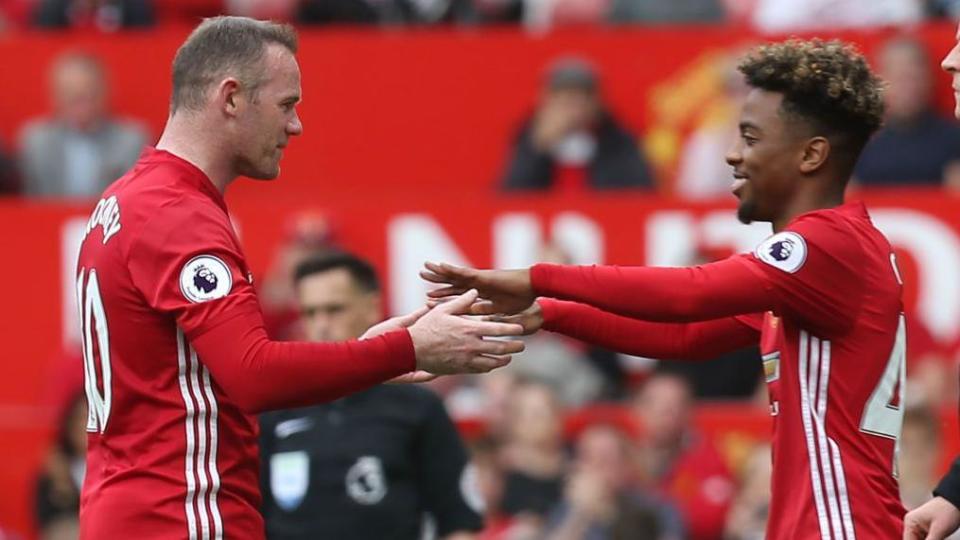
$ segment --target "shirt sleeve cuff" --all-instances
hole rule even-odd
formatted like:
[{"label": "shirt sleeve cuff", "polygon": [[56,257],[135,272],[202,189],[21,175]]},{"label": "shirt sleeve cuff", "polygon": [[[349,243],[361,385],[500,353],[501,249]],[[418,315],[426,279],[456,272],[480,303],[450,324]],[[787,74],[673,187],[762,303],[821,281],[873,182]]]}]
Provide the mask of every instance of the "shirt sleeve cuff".
[{"label": "shirt sleeve cuff", "polygon": [[416,370],[416,359],[415,350],[411,336],[408,330],[404,329],[389,332],[380,336],[384,339],[389,350],[397,353],[389,356],[392,362],[396,362],[395,367],[399,370],[398,375],[410,372]]},{"label": "shirt sleeve cuff", "polygon": [[541,263],[531,267],[530,272],[531,286],[536,294],[546,296],[552,296],[549,292],[552,288],[552,283],[555,282],[558,265]]},{"label": "shirt sleeve cuff", "polygon": [[540,297],[536,301],[540,308],[543,320],[542,327],[543,330],[552,331],[561,314],[559,306],[557,301],[553,299]]}]

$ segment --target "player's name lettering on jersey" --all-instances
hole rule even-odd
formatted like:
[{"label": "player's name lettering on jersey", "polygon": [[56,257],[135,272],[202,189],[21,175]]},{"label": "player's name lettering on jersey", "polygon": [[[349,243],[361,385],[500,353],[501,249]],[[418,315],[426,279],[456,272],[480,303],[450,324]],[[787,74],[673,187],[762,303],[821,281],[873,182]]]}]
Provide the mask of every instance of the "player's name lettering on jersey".
[{"label": "player's name lettering on jersey", "polygon": [[99,200],[88,221],[84,235],[84,241],[93,229],[99,225],[103,228],[103,244],[106,244],[109,239],[121,230],[120,215],[120,209],[115,195],[108,198]]}]

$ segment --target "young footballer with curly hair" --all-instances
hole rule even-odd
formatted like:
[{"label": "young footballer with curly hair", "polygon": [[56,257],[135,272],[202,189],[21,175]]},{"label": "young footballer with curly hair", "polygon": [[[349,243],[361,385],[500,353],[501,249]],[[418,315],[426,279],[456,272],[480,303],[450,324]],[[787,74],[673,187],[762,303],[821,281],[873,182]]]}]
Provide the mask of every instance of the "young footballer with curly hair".
[{"label": "young footballer with curly hair", "polygon": [[741,112],[738,137],[725,159],[733,167],[733,192],[739,199],[739,220],[771,222],[774,233],[750,253],[691,268],[538,265],[522,270],[480,270],[428,263],[423,278],[446,286],[431,294],[440,298],[476,287],[484,299],[472,307],[477,314],[515,314],[501,319],[522,323],[528,333],[543,328],[631,354],[664,359],[705,359],[752,344],[760,343],[774,424],[772,496],[766,539],[900,539],[904,512],[899,495],[896,465],[901,426],[905,344],[902,286],[891,245],[874,226],[862,202],[844,202],[844,191],[861,149],[882,121],[881,84],[860,54],[841,41],[790,41],[758,47],[738,65],[751,89]]}]

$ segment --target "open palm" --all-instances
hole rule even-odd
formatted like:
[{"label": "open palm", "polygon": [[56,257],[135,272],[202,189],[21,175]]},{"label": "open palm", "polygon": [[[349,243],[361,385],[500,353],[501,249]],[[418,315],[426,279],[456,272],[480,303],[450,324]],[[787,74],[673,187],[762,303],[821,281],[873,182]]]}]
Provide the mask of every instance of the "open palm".
[{"label": "open palm", "polygon": [[442,299],[461,294],[471,289],[477,289],[481,298],[471,309],[472,314],[478,315],[518,313],[528,308],[535,300],[528,270],[481,270],[442,263],[426,262],[425,269],[420,272],[421,277],[427,281],[444,286],[427,293],[431,298]]}]

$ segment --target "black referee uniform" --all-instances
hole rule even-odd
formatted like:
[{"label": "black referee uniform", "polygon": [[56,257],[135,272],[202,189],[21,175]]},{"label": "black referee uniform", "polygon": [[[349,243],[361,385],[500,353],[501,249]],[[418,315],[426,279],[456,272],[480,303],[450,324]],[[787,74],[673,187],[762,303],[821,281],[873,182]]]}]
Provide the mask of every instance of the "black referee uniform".
[{"label": "black referee uniform", "polygon": [[342,539],[361,540],[420,540],[425,520],[434,522],[437,539],[458,531],[479,531],[482,527],[481,504],[472,468],[461,440],[440,399],[428,390],[408,385],[382,385],[328,404],[261,415],[261,482],[267,535],[270,540]]}]

